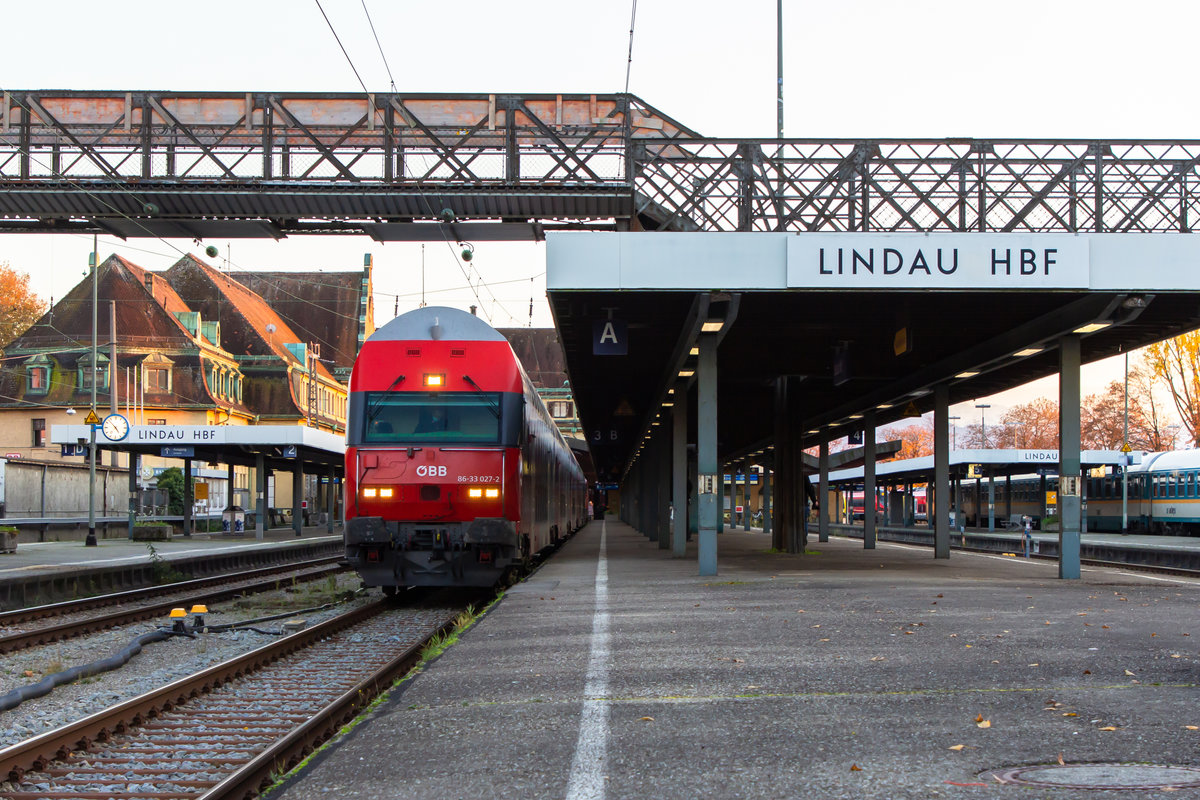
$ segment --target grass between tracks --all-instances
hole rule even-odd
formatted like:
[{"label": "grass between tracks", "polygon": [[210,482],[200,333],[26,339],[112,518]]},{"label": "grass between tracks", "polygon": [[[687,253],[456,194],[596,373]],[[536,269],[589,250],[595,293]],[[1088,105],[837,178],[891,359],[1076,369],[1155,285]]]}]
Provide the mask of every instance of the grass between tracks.
[{"label": "grass between tracks", "polygon": [[265,798],[289,777],[304,769],[313,758],[354,729],[378,707],[390,699],[392,692],[419,674],[429,662],[441,655],[444,651],[457,642],[459,636],[471,627],[491,609],[503,596],[503,591],[477,612],[472,605],[455,618],[449,631],[434,635],[422,649],[420,659],[406,674],[395,680],[391,686],[360,711],[357,716],[288,772],[274,775],[271,783],[259,796]]}]

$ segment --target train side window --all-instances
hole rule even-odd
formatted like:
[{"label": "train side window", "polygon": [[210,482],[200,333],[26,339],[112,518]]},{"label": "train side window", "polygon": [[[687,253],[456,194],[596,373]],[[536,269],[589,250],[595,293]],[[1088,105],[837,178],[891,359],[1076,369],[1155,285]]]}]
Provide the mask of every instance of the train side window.
[{"label": "train side window", "polygon": [[1187,476],[1187,497],[1192,498],[1196,497],[1196,472],[1189,472]]}]

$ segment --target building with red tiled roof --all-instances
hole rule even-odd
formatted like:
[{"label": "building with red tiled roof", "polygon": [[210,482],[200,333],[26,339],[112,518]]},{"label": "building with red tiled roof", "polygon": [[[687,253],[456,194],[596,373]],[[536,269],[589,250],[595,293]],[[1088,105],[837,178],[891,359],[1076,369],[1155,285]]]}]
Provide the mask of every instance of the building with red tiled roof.
[{"label": "building with red tiled roof", "polygon": [[293,305],[290,314],[311,320],[303,331],[245,284],[188,254],[164,272],[150,272],[114,254],[96,269],[98,356],[91,365],[92,275],[88,276],[6,349],[0,379],[0,446],[9,457],[58,460],[58,451],[47,447],[50,426],[79,420],[65,415],[68,408],[84,412],[91,404],[91,380],[96,379],[97,411],[102,415],[114,406],[137,424],[306,424],[340,434],[345,428],[348,369],[342,377],[340,348],[353,341],[355,350],[364,325],[370,326],[370,272],[321,273],[328,281],[357,286],[364,298],[339,300],[338,308],[366,308],[361,314],[301,312]]}]

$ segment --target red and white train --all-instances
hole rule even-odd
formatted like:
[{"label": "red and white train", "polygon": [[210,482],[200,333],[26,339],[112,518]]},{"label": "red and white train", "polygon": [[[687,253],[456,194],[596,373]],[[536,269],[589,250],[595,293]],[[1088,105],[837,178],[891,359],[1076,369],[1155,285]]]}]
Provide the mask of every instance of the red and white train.
[{"label": "red and white train", "polygon": [[401,315],[377,330],[365,343],[356,360],[351,377],[346,449],[346,557],[368,586],[380,586],[389,596],[404,586],[489,586],[498,582],[508,569],[522,567],[530,557],[587,524],[587,484],[582,470],[506,340],[500,333],[470,313],[444,307],[427,307]]}]

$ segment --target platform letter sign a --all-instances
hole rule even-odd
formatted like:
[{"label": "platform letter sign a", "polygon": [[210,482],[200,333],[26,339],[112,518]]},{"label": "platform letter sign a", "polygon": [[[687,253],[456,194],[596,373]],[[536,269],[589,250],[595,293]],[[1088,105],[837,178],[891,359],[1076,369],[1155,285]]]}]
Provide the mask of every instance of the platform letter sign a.
[{"label": "platform letter sign a", "polygon": [[627,355],[628,351],[627,328],[627,322],[620,320],[609,319],[593,321],[593,355]]}]

